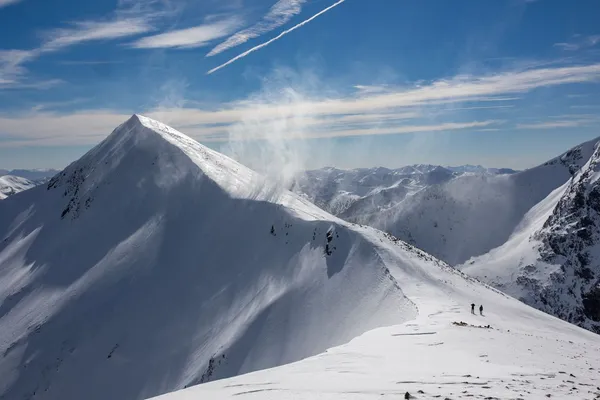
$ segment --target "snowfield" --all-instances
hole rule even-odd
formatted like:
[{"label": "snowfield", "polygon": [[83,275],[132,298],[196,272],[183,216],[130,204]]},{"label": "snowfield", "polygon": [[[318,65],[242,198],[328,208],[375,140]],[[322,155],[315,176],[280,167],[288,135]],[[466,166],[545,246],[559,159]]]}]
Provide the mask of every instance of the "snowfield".
[{"label": "snowfield", "polygon": [[[256,399],[369,399],[385,397],[402,399],[407,392],[415,399],[593,399],[600,398],[599,375],[600,340],[599,336],[533,309],[458,273],[444,264],[430,261],[430,257],[400,242],[394,243],[380,233],[366,228],[364,234],[379,242],[379,253],[391,265],[390,272],[406,294],[418,307],[418,316],[409,322],[370,331],[344,345],[330,349],[324,353],[292,364],[197,386],[155,398],[157,400]],[[469,313],[470,300],[484,303],[483,316]]]},{"label": "snowfield", "polygon": [[9,175],[5,175],[0,177],[0,201],[12,195],[31,188],[37,184],[25,178]]},{"label": "snowfield", "polygon": [[[142,399],[165,394],[167,400],[236,398],[293,399],[337,399],[403,396],[406,390],[417,398],[546,398],[594,398],[600,394],[597,384],[600,337],[536,310],[485,285],[412,246],[372,228],[346,223],[290,192],[272,185],[258,174],[161,123],[136,115],[116,129],[108,138],[47,183],[0,202],[0,399],[99,399]],[[484,305],[484,316],[470,314],[471,301]]]}]

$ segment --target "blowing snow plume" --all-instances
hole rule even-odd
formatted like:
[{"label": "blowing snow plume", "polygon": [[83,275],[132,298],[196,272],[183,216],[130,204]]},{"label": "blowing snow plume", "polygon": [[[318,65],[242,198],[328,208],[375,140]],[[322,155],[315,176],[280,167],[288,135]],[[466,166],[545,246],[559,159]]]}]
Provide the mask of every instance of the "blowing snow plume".
[{"label": "blowing snow plume", "polygon": [[46,184],[0,201],[0,345],[3,398],[69,399],[140,399],[201,383],[296,361],[346,342],[370,329],[405,321],[416,316],[416,309],[389,275],[387,263],[378,254],[376,240],[287,191],[282,191],[275,202],[262,189],[261,176],[227,157],[205,147],[168,126],[141,116],[133,116],[101,143]]},{"label": "blowing snow plume", "polygon": [[289,29],[282,32],[277,36],[273,38],[268,41],[254,47],[250,49],[231,59],[225,63],[208,71],[207,74],[211,74],[233,63],[238,60],[247,56],[252,53],[265,47],[280,39],[286,35],[303,26],[325,13],[346,1],[344,0],[340,0],[335,3],[319,12],[306,20],[300,23]]},{"label": "blowing snow plume", "polygon": [[242,113],[241,120],[228,128],[228,142],[221,148],[225,153],[267,177],[268,184],[282,188],[290,188],[300,173],[304,172],[313,163],[328,159],[333,152],[331,141],[321,141],[316,152],[315,143],[310,140],[314,133],[323,128],[317,124],[322,121],[315,106],[314,98],[322,98],[327,90],[317,76],[306,70],[301,73],[285,68],[279,68],[263,81],[262,89],[251,96],[241,103],[240,108],[250,110]]}]

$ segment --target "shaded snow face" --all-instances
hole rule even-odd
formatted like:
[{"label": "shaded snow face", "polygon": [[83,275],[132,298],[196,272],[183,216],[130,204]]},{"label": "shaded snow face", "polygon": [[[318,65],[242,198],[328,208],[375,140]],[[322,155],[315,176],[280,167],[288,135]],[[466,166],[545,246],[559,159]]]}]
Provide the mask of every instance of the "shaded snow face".
[{"label": "shaded snow face", "polygon": [[157,122],[136,116],[116,130],[109,138],[47,183],[0,204],[0,349],[1,395],[6,398],[49,399],[140,399],[201,383],[296,361],[346,342],[367,330],[408,320],[416,315],[416,307],[403,295],[371,241],[315,207],[289,194],[266,195],[252,184],[259,182],[251,171]]}]

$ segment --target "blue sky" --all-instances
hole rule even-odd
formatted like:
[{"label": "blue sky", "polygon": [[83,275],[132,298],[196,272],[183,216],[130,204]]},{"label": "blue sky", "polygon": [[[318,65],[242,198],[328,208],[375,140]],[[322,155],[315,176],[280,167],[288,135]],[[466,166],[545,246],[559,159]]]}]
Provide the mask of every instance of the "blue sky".
[{"label": "blue sky", "polygon": [[381,165],[391,167],[415,163],[452,165],[468,163],[499,167],[525,168],[538,164],[578,143],[600,135],[600,27],[600,3],[596,0],[561,1],[557,0],[419,0],[97,0],[0,0],[0,168],[62,167],[82,155],[133,113],[142,113],[169,124],[209,146],[228,153],[256,168],[275,159],[306,168],[333,165],[345,168]]}]

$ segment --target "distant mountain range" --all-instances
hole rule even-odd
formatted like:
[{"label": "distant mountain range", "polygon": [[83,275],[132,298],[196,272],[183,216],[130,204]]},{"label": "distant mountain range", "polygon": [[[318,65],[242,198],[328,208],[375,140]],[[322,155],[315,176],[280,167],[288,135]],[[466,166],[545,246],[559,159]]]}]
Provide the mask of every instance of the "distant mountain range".
[{"label": "distant mountain range", "polygon": [[13,170],[0,170],[0,200],[1,200],[9,196],[31,188],[39,184],[42,184],[48,181],[53,176],[55,175],[60,171],[52,169],[36,169],[32,170],[18,169]]},{"label": "distant mountain range", "polygon": [[330,167],[307,171],[298,176],[291,189],[303,195],[308,199],[324,209],[336,215],[351,219],[360,214],[382,211],[401,201],[407,196],[415,193],[429,186],[445,183],[457,177],[465,175],[478,175],[491,176],[517,173],[517,171],[506,168],[502,169],[468,165],[453,167],[447,167],[425,164],[417,164],[394,169],[380,167],[343,170]]},{"label": "distant mountain range", "polygon": [[0,200],[4,199],[7,197],[36,186],[36,183],[27,179],[17,176],[9,175],[0,176]]}]

